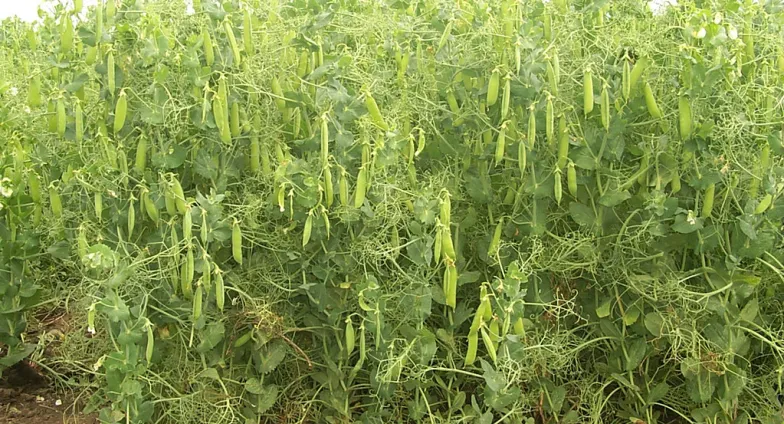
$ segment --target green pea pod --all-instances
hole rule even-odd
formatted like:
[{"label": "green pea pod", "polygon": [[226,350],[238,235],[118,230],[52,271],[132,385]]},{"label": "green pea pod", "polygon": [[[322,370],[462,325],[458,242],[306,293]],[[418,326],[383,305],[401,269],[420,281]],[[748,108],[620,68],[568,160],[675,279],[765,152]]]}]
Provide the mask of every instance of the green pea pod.
[{"label": "green pea pod", "polygon": [[497,359],[497,355],[494,341],[492,339],[484,327],[483,326],[480,330],[484,344],[488,354],[491,360],[495,363]]},{"label": "green pea pod", "polygon": [[215,269],[215,275],[216,305],[220,311],[223,311],[225,302],[224,283],[223,275],[221,270],[216,266]]},{"label": "green pea pod", "polygon": [[548,96],[546,104],[546,135],[548,144],[551,148],[555,146],[556,136],[555,131],[554,112],[554,108],[552,98]]},{"label": "green pea pod", "polygon": [[493,106],[497,101],[499,92],[500,84],[500,72],[498,69],[494,69],[489,79],[488,84],[486,99],[486,105],[488,108]]},{"label": "green pea pod", "polygon": [[555,71],[551,61],[548,61],[546,65],[546,75],[548,80],[550,92],[551,95],[556,96],[558,95],[558,80],[557,82]]},{"label": "green pea pod", "polygon": [[115,134],[120,132],[124,126],[126,118],[127,110],[127,97],[123,89],[117,100],[115,107],[113,130]]},{"label": "green pea pod", "polygon": [[350,357],[353,352],[355,345],[356,338],[352,320],[350,316],[344,321],[346,325],[345,330],[346,357]]},{"label": "green pea pod", "polygon": [[756,207],[753,214],[757,215],[761,214],[767,211],[770,207],[772,203],[772,195],[770,194],[766,194]]},{"label": "green pea pod", "polygon": [[128,237],[131,238],[133,234],[133,231],[135,227],[135,209],[133,199],[129,202],[129,206],[127,214],[127,225]]},{"label": "green pea pod", "polygon": [[63,208],[61,198],[55,187],[50,185],[48,190],[49,192],[49,197],[51,210],[55,218],[62,218]]},{"label": "green pea pod", "polygon": [[562,198],[562,181],[561,172],[560,168],[556,168],[554,178],[554,198],[559,206]]},{"label": "green pea pod", "polygon": [[679,117],[679,132],[682,140],[686,140],[690,138],[692,131],[692,113],[690,103],[688,97],[684,96],[680,96],[678,101]]},{"label": "green pea pod", "polygon": [[241,266],[243,262],[242,251],[242,235],[238,220],[234,220],[232,228],[232,254],[235,261]]},{"label": "green pea pod", "polygon": [[566,118],[562,114],[559,119],[559,130],[558,135],[559,139],[558,143],[557,162],[558,169],[562,169],[566,164],[568,159],[569,145],[569,136],[566,129]]},{"label": "green pea pod", "polygon": [[193,321],[197,321],[201,316],[202,311],[203,293],[203,288],[202,284],[197,284],[193,300],[193,311],[192,309],[193,317]]},{"label": "green pea pod", "polygon": [[528,145],[531,150],[533,150],[535,145],[536,128],[536,124],[535,109],[533,105],[528,109],[530,109],[529,116],[528,127],[527,131]]},{"label": "green pea pod", "polygon": [[681,181],[680,174],[678,170],[675,170],[671,182],[670,181],[671,192],[673,195],[678,193],[681,189]]},{"label": "green pea pod", "polygon": [[651,116],[656,119],[660,119],[662,117],[662,113],[657,103],[652,90],[650,84],[646,81],[643,88],[644,92],[644,96],[647,108]]},{"label": "green pea pod", "polygon": [[600,107],[602,125],[605,130],[609,130],[610,120],[610,103],[608,90],[606,85],[604,85],[600,94],[601,102],[601,109]]},{"label": "green pea pod", "polygon": [[590,70],[585,70],[584,75],[583,85],[584,97],[584,113],[586,116],[591,113],[594,107],[594,98],[593,85],[592,74]]},{"label": "green pea pod", "polygon": [[527,159],[527,151],[525,143],[521,141],[518,144],[518,165],[521,175],[524,176],[526,167]]},{"label": "green pea pod", "polygon": [[510,108],[511,94],[511,79],[508,75],[504,78],[505,80],[505,84],[503,96],[502,100],[501,113],[501,119],[502,121],[506,119],[508,115],[508,112]]},{"label": "green pea pod", "polygon": [[496,226],[490,243],[488,249],[487,255],[490,257],[494,257],[498,252],[500,245],[504,221],[502,216],[499,220]]},{"label": "green pea pod", "polygon": [[478,336],[479,336],[477,331],[473,331],[469,333],[467,340],[468,342],[464,363],[465,367],[474,363],[476,359],[478,346]]},{"label": "green pea pod", "polygon": [[354,200],[354,207],[358,209],[364,204],[366,194],[367,180],[367,171],[364,165],[359,170],[357,180],[357,184],[355,189]]},{"label": "green pea pod", "polygon": [[202,41],[204,49],[205,61],[208,67],[212,67],[215,57],[214,48],[212,40],[210,35],[207,29],[203,27],[202,32]]},{"label": "green pea pod", "polygon": [[230,120],[230,133],[232,137],[237,137],[241,134],[241,130],[239,114],[239,105],[236,101],[231,105]]},{"label": "green pea pod", "polygon": [[567,169],[567,187],[569,192],[573,197],[577,197],[577,185],[576,172],[574,164],[572,161],[569,161]]},{"label": "green pea pod", "polygon": [[244,48],[248,57],[251,57],[255,52],[254,46],[252,38],[252,24],[250,12],[246,10],[243,17],[243,42]]},{"label": "green pea pod", "polygon": [[495,152],[494,159],[495,165],[498,166],[502,164],[505,151],[505,147],[506,141],[505,142],[507,124],[505,121],[501,126],[497,139]]},{"label": "green pea pod", "polygon": [[624,60],[622,76],[622,94],[625,100],[629,101],[631,94],[631,78],[630,74],[631,72],[630,65],[628,60]]},{"label": "green pea pod", "polygon": [[153,328],[152,324],[148,324],[146,329],[147,337],[147,342],[145,350],[145,358],[148,364],[152,363],[151,362],[154,349],[154,337]]},{"label": "green pea pod", "polygon": [[703,201],[703,205],[701,213],[701,218],[706,218],[710,217],[713,209],[715,192],[715,184],[711,183],[706,189],[704,194]]},{"label": "green pea pod", "polygon": [[453,261],[456,259],[456,252],[454,246],[450,228],[446,226],[441,226],[442,236],[442,255],[446,258],[448,258]]},{"label": "green pea pod", "polygon": [[302,246],[305,247],[308,243],[310,239],[312,230],[313,218],[312,212],[313,211],[309,212],[305,222],[304,227],[302,239]]},{"label": "green pea pod", "polygon": [[241,57],[239,48],[230,22],[227,18],[223,23],[225,33],[226,33],[232,53],[234,57],[234,61],[236,65],[241,64]]},{"label": "green pea pod", "polygon": [[56,121],[57,123],[56,127],[58,135],[62,137],[65,133],[66,127],[66,113],[64,101],[61,97],[57,102],[56,107],[57,105],[57,117]]},{"label": "green pea pod", "polygon": [[386,132],[390,129],[384,120],[379,108],[375,100],[370,93],[366,93],[365,100],[365,105],[367,109],[370,116],[371,120],[374,124]]},{"label": "green pea pod", "polygon": [[442,237],[443,237],[441,228],[438,226],[440,221],[437,221],[437,226],[434,243],[434,260],[436,264],[440,263],[442,250],[442,246],[443,242]]}]

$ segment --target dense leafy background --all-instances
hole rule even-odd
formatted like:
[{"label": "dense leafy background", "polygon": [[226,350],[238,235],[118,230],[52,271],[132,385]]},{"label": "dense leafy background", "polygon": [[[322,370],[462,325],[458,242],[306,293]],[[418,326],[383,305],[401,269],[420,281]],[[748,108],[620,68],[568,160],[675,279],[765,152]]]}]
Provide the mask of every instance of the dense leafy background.
[{"label": "dense leafy background", "polygon": [[[200,0],[191,12],[178,0],[125,0],[76,11],[70,2],[32,25],[7,19],[0,28],[0,167],[3,171],[0,222],[0,371],[28,356],[59,376],[57,382],[92,394],[86,409],[99,410],[102,422],[522,422],[783,422],[784,333],[781,218],[784,51],[784,11],[780,2],[688,1],[654,15],[642,1],[518,1]],[[54,307],[67,310],[76,323],[52,357],[43,353],[49,338],[26,333],[35,311]],[[215,106],[237,107],[231,135],[221,137]],[[501,79],[498,102],[486,108],[488,82],[495,71]],[[447,306],[443,279],[457,272],[456,304]],[[593,111],[585,111],[584,71],[591,71]],[[663,115],[652,117],[643,94],[647,82]],[[234,226],[241,231],[242,264],[232,248]],[[217,308],[218,276],[225,281],[225,308]],[[178,184],[183,187],[185,204],[168,204]],[[194,258],[193,280],[180,275],[190,254]],[[126,120],[118,125],[117,101],[128,101]],[[478,344],[477,361],[465,362],[471,339]],[[368,115],[368,96],[376,100],[382,118]],[[355,199],[360,173],[367,184],[367,196]],[[453,258],[440,245],[449,233],[455,246]],[[209,34],[215,61],[208,61],[204,33]],[[517,154],[522,142],[528,153],[523,170]],[[507,115],[502,117],[507,78],[510,96]],[[566,181],[573,166],[577,191]]]}]

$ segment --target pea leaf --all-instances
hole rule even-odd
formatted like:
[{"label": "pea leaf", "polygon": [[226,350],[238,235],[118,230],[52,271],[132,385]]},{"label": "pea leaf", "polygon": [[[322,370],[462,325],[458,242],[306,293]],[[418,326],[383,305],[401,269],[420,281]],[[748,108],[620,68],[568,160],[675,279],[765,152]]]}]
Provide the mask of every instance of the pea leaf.
[{"label": "pea leaf", "polygon": [[569,206],[570,215],[574,221],[583,226],[593,226],[595,222],[596,218],[595,214],[591,208],[578,202],[572,202]]},{"label": "pea leaf", "polygon": [[618,205],[631,198],[631,194],[626,190],[619,191],[617,190],[608,190],[600,197],[599,202],[600,204],[607,207],[614,207]]}]

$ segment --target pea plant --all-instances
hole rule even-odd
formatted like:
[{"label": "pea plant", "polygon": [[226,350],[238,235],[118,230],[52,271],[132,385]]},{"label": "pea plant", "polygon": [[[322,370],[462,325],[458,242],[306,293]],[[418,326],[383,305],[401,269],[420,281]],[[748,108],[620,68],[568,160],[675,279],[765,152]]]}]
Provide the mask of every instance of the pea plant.
[{"label": "pea plant", "polygon": [[105,423],[192,422],[476,422],[784,423],[784,317],[782,313],[784,188],[784,7],[775,1],[685,1],[657,8],[643,1],[565,0],[379,0],[99,0],[94,7],[77,0],[50,4],[34,24],[7,18],[0,27],[0,348],[0,372],[41,349],[26,329],[32,313],[55,303],[82,317],[88,351],[62,351],[81,377],[68,380],[92,393],[85,409]]}]

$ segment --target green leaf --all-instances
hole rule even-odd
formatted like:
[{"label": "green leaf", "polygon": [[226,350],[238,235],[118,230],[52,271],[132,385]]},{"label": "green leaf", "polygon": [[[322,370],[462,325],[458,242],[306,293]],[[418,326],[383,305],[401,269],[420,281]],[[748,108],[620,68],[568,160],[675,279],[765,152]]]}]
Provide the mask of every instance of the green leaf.
[{"label": "green leaf", "polygon": [[677,232],[683,234],[688,234],[703,228],[703,218],[690,217],[684,214],[680,215],[676,216],[674,224],[672,225],[672,229]]},{"label": "green leaf", "polygon": [[756,317],[759,310],[759,306],[757,298],[752,298],[743,308],[740,313],[739,318],[744,321],[752,322]]},{"label": "green leaf", "polygon": [[269,385],[265,387],[265,388],[263,393],[258,396],[258,400],[257,409],[260,413],[265,413],[274,405],[277,400],[279,393],[278,386],[274,385]]},{"label": "green leaf", "polygon": [[505,387],[507,383],[506,379],[503,374],[495,370],[493,366],[483,359],[481,359],[481,366],[483,370],[483,375],[485,382],[490,390],[497,392],[501,391]]},{"label": "green leaf", "polygon": [[572,202],[569,206],[570,215],[575,222],[582,226],[593,226],[595,223],[596,217],[593,211],[590,207],[577,202]]},{"label": "green leaf", "polygon": [[287,348],[286,344],[281,341],[276,341],[275,343],[271,343],[266,346],[266,348],[261,357],[261,363],[260,372],[265,375],[273,371],[282,361],[286,357]]},{"label": "green leaf", "polygon": [[597,315],[597,317],[601,318],[605,318],[609,316],[611,312],[612,300],[613,299],[607,299],[606,301],[602,303],[599,307],[597,307],[595,311]]},{"label": "green leaf", "polygon": [[264,393],[265,389],[264,390],[263,383],[257,378],[253,377],[246,381],[244,386],[245,390],[253,394],[259,395]]},{"label": "green leaf", "polygon": [[669,390],[669,385],[665,382],[661,382],[656,385],[650,389],[647,398],[647,402],[649,405],[657,402],[664,398]]},{"label": "green leaf", "polygon": [[631,194],[626,190],[621,191],[615,190],[607,190],[601,197],[599,200],[600,204],[607,207],[614,207],[618,205],[631,198]]},{"label": "green leaf", "polygon": [[639,366],[642,361],[645,357],[647,349],[647,341],[643,338],[638,338],[633,341],[627,347],[627,351],[628,359],[625,366],[626,371],[632,371]]},{"label": "green leaf", "polygon": [[656,312],[651,312],[645,315],[644,323],[647,330],[653,335],[657,337],[661,337],[664,324],[664,321],[660,314]]}]

